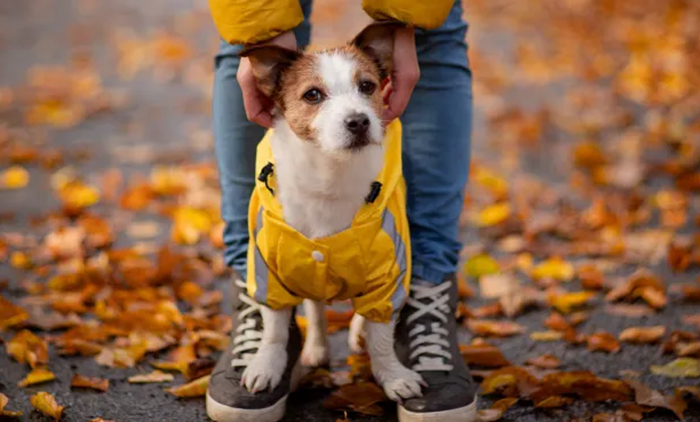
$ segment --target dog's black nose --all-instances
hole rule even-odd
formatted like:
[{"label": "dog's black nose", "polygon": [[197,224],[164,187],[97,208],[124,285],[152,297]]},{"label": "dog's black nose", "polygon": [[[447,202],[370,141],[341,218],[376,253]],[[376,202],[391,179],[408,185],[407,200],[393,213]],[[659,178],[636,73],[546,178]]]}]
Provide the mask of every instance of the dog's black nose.
[{"label": "dog's black nose", "polygon": [[370,123],[369,117],[363,113],[356,113],[347,117],[344,121],[346,127],[348,131],[356,135],[364,135],[368,130]]}]

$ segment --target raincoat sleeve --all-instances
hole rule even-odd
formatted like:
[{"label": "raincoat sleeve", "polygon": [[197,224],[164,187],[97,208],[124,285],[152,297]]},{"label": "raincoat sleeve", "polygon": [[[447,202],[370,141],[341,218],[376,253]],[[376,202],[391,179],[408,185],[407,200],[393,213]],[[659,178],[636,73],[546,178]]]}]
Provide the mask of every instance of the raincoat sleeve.
[{"label": "raincoat sleeve", "polygon": [[[304,19],[301,7],[298,0],[209,0],[210,9],[214,22],[222,38],[232,44],[251,44],[267,40],[297,27]],[[398,20],[425,29],[433,29],[439,27],[446,18],[453,4],[454,0],[363,0],[363,8],[374,20]]]},{"label": "raincoat sleeve", "polygon": [[376,20],[397,20],[424,29],[434,29],[442,25],[449,13],[454,3],[454,0],[433,0],[429,1],[423,0],[363,0],[363,7],[369,16]]},{"label": "raincoat sleeve", "polygon": [[295,28],[303,21],[303,15],[299,0],[209,0],[210,9],[214,22],[222,38],[232,44],[251,44],[267,40]]}]

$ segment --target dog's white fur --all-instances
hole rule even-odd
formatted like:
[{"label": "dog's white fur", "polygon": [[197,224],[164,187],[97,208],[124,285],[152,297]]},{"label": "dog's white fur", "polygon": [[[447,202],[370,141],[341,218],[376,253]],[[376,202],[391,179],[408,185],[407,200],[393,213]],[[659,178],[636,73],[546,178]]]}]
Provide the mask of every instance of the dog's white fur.
[{"label": "dog's white fur", "polygon": [[[281,115],[275,120],[272,150],[276,163],[277,196],[283,208],[286,222],[308,238],[322,238],[349,228],[355,215],[363,204],[369,188],[383,164],[382,142],[384,133],[380,118],[366,97],[359,92],[353,77],[356,69],[352,59],[339,51],[318,54],[318,71],[325,85],[327,97],[313,122],[314,129],[318,135],[315,143],[299,139]],[[361,338],[366,324],[367,351],[370,355],[373,373],[378,383],[382,385],[388,397],[396,401],[421,395],[422,376],[400,364],[394,350],[394,323],[374,323],[357,316],[352,320],[349,344],[353,351],[361,351]],[[262,306],[264,332],[261,347],[245,371],[242,381],[251,392],[277,387],[287,362],[286,345],[291,309],[275,310]],[[305,306],[308,323],[306,340],[301,356],[302,363],[311,367],[328,363],[330,354],[326,334],[327,324],[323,304],[306,300]],[[363,113],[369,117],[370,125],[368,132],[369,144],[358,150],[350,151],[348,147],[352,139],[344,124],[344,118],[355,113]]]}]

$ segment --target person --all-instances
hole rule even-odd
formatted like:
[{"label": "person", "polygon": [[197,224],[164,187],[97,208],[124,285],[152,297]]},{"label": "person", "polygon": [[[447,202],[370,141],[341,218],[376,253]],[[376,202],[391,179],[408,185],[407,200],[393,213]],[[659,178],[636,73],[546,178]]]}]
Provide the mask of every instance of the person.
[{"label": "person", "polygon": [[[422,397],[406,400],[400,405],[399,418],[403,421],[475,421],[477,388],[459,352],[455,311],[458,302],[456,272],[461,244],[459,240],[459,221],[469,166],[472,117],[471,73],[466,52],[466,25],[460,0],[364,0],[363,8],[374,20],[397,20],[408,24],[407,28],[396,32],[394,43],[394,69],[390,77],[391,90],[384,117],[387,122],[401,116],[403,127],[403,166],[407,189],[407,208],[412,245],[413,273],[410,295],[400,314],[396,331],[396,350],[405,365],[420,373],[426,382]],[[274,390],[251,393],[239,384],[242,373],[259,345],[262,334],[259,305],[248,296],[240,274],[245,274],[248,243],[248,204],[255,182],[255,147],[271,124],[270,103],[256,88],[248,61],[237,56],[245,44],[272,43],[289,48],[304,48],[309,44],[311,28],[309,20],[312,5],[310,0],[210,0],[212,16],[223,39],[216,57],[213,108],[213,128],[222,194],[222,216],[224,220],[225,261],[234,271],[232,293],[234,326],[231,345],[221,357],[211,377],[207,399],[208,415],[215,420],[241,420],[272,421],[281,419],[294,376],[293,370],[301,349],[301,336],[294,322],[290,325],[289,361],[281,383]]]}]

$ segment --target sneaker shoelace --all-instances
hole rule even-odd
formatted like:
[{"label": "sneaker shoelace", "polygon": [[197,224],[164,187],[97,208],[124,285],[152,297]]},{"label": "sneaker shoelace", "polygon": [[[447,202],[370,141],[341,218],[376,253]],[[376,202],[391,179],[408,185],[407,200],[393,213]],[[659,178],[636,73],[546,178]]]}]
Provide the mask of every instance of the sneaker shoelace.
[{"label": "sneaker shoelace", "polygon": [[234,347],[232,353],[234,357],[231,363],[232,367],[246,367],[254,357],[255,353],[261,344],[262,332],[257,326],[257,320],[253,316],[260,313],[260,305],[254,300],[245,294],[246,285],[243,280],[235,280],[235,284],[242,289],[238,299],[244,304],[243,309],[238,315],[239,324],[237,328],[233,342]]},{"label": "sneaker shoelace", "polygon": [[[450,316],[449,293],[452,282],[445,282],[434,286],[416,285],[411,285],[411,293],[406,305],[414,308],[415,312],[406,319],[408,328],[415,324],[408,332],[410,342],[409,346],[411,351],[410,360],[419,359],[412,367],[414,371],[451,371],[454,367],[451,363],[453,357],[449,350],[451,345],[448,340],[449,332],[445,327]],[[423,316],[432,316],[430,324],[418,322]]]}]

